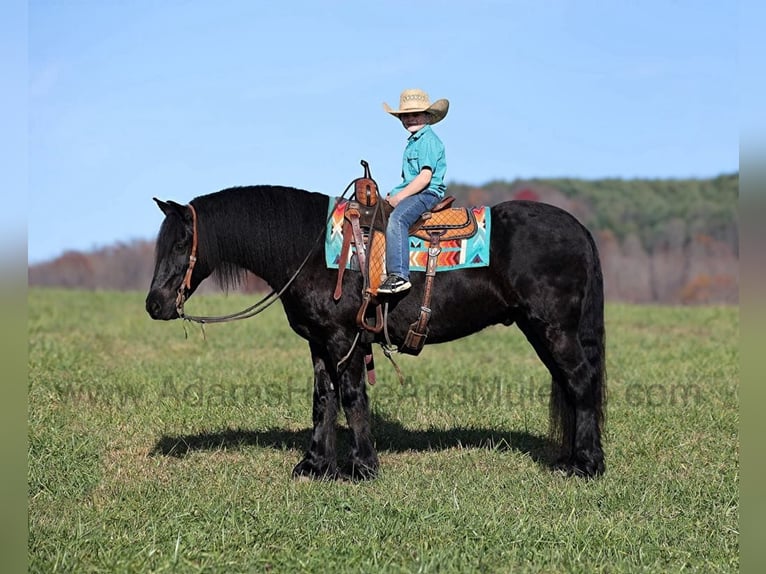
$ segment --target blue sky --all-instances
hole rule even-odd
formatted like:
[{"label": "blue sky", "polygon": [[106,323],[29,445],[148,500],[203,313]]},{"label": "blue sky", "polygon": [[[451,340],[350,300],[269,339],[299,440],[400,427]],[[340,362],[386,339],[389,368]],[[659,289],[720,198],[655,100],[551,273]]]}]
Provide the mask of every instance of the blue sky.
[{"label": "blue sky", "polygon": [[67,2],[31,0],[24,9],[28,14],[27,43],[26,98],[18,97],[19,121],[27,121],[27,256],[32,263],[52,258],[69,249],[91,249],[115,242],[154,238],[163,217],[151,200],[153,196],[182,202],[232,185],[283,184],[336,195],[360,172],[359,159],[366,158],[384,191],[398,183],[406,131],[381,108],[384,101],[396,107],[401,89],[420,86],[434,98],[450,99],[449,116],[435,128],[447,147],[447,181],[480,185],[492,180],[534,177],[706,177],[739,170],[739,144],[737,4],[696,0],[598,1],[582,0],[435,2],[369,2],[125,1],[83,0]]}]

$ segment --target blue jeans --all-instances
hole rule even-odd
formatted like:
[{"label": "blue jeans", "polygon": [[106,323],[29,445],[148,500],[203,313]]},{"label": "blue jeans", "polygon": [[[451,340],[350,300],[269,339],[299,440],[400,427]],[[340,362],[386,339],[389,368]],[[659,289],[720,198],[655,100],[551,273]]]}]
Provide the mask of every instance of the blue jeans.
[{"label": "blue jeans", "polygon": [[390,215],[386,235],[386,265],[388,274],[395,274],[409,281],[409,228],[415,223],[422,213],[429,211],[442,199],[434,194],[427,191],[423,191],[402,200],[396,207]]}]

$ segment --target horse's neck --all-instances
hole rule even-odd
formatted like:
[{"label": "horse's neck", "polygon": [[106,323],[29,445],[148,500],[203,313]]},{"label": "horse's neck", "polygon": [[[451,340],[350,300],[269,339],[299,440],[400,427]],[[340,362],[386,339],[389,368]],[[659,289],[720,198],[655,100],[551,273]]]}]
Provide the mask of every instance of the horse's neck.
[{"label": "horse's neck", "polygon": [[280,288],[297,269],[316,243],[318,233],[322,229],[326,207],[322,208],[316,194],[283,188],[254,188],[252,193],[241,191],[233,195],[233,200],[227,206],[229,225],[219,225],[219,246],[226,262],[246,269],[262,278],[274,288]]}]

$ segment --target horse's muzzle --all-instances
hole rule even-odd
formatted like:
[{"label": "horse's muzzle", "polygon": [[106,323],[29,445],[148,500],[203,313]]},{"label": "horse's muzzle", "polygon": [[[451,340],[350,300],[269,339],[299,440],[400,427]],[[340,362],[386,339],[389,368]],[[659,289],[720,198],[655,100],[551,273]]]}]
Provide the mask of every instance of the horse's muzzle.
[{"label": "horse's muzzle", "polygon": [[176,308],[174,297],[168,297],[158,290],[151,290],[147,296],[145,306],[147,312],[152,319],[157,320],[170,320],[179,318]]}]

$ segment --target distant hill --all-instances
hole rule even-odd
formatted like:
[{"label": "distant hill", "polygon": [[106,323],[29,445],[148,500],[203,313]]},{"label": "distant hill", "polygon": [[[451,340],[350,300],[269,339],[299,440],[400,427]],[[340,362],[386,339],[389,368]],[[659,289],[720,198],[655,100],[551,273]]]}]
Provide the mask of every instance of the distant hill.
[{"label": "distant hill", "polygon": [[532,199],[562,206],[570,211],[592,230],[612,232],[620,242],[635,234],[649,251],[666,240],[692,240],[697,234],[704,234],[726,243],[738,251],[738,213],[737,209],[739,182],[738,174],[729,174],[710,179],[648,180],[641,179],[627,180],[615,179],[593,180],[563,179],[546,179],[509,182],[492,182],[479,188],[458,184],[450,185],[449,192],[467,204],[485,203],[492,204],[508,199]]},{"label": "distant hill", "polygon": [[[591,230],[598,244],[604,269],[607,299],[644,303],[694,304],[738,302],[739,266],[738,173],[706,179],[662,180],[621,180],[541,179],[491,182],[479,187],[457,183],[449,184],[448,193],[455,196],[457,205],[493,204],[512,199],[540,201],[562,207],[574,215]],[[116,245],[90,252],[67,252],[51,261],[29,267],[29,285],[54,286],[90,289],[147,290],[153,270],[153,241],[141,240]],[[243,289],[249,291],[267,290],[264,281],[252,276]],[[201,291],[213,291],[215,286],[204,283]]]},{"label": "distant hill", "polygon": [[[136,240],[87,252],[69,251],[50,261],[30,266],[28,270],[28,285],[33,286],[51,286],[93,290],[148,290],[154,270],[154,241],[146,240]],[[268,291],[266,283],[254,275],[250,275],[240,290],[248,292],[255,291]],[[211,281],[204,281],[198,292],[218,292],[218,287]]]},{"label": "distant hill", "polygon": [[669,180],[623,179],[586,180],[572,179],[543,179],[492,182],[480,187],[452,183],[448,189],[461,205],[492,204],[509,199],[526,199],[546,202],[563,208],[573,214],[592,231],[599,247],[604,270],[607,299],[614,300],[684,304],[703,303],[734,303],[738,301],[739,233],[738,206],[739,174],[726,174],[714,178]]}]

